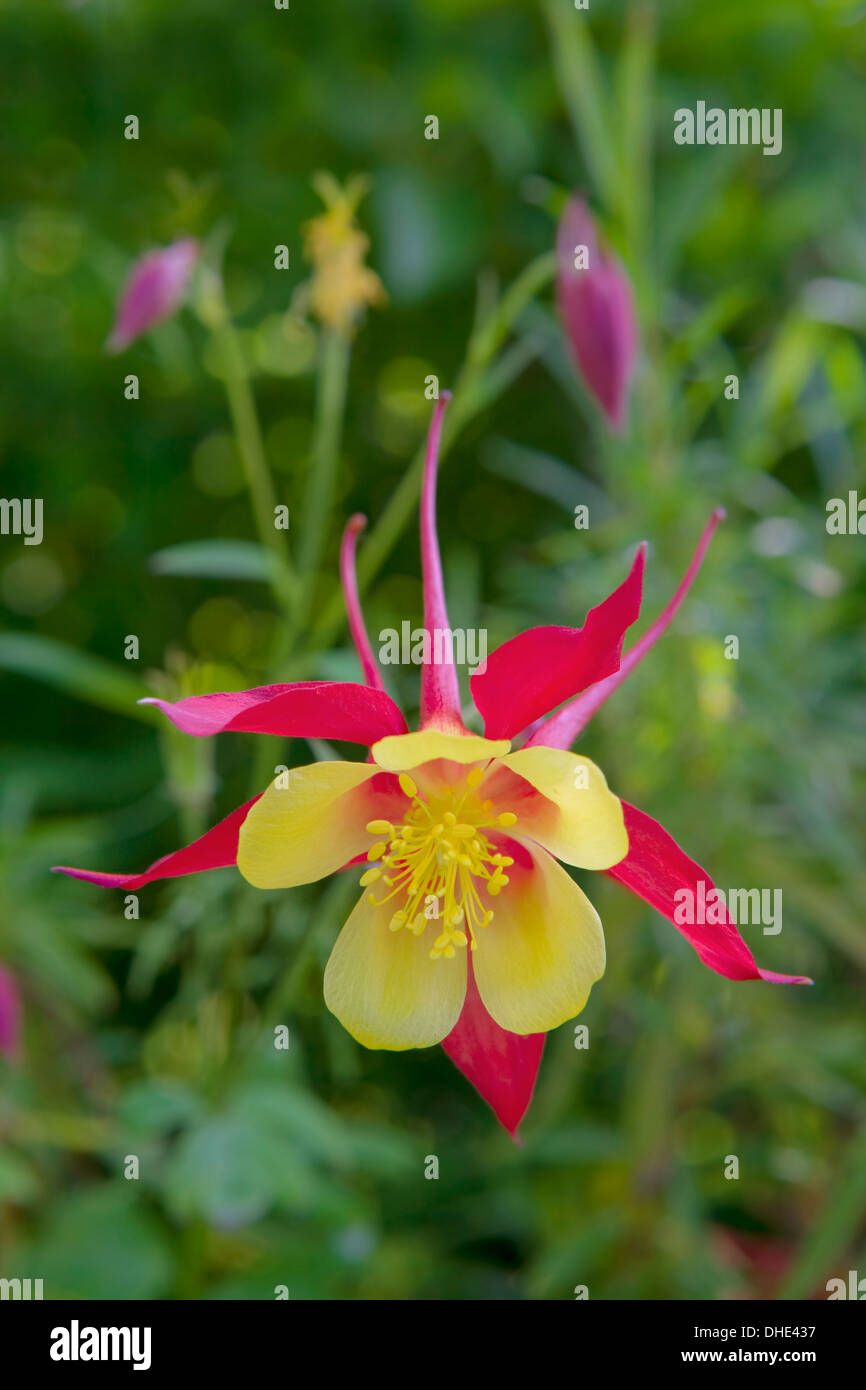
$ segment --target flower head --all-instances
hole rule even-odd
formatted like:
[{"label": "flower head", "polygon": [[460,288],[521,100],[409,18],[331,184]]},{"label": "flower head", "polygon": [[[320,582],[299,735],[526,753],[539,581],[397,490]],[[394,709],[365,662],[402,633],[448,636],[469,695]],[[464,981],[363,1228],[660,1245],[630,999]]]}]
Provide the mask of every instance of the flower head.
[{"label": "flower head", "polygon": [[345,335],[349,333],[364,307],[382,304],[387,295],[377,274],[363,263],[370,239],[358,228],[355,218],[357,208],[367,189],[367,181],[361,177],[352,178],[343,189],[330,174],[319,173],[313,183],[326,206],[324,212],[305,225],[305,253],[313,268],[313,275],[300,294],[301,301],[306,300],[315,316],[324,324]]},{"label": "flower head", "polygon": [[[576,627],[535,627],[500,646],[470,681],[475,705],[484,721],[483,737],[464,726],[454,660],[422,665],[419,730],[411,731],[384,687],[365,627],[355,580],[354,553],[364,518],[352,517],[344,534],[340,565],[350,625],[366,684],[309,682],[154,702],[181,729],[194,736],[240,731],[353,741],[369,748],[367,761],[329,761],[292,769],[194,843],[132,876],[62,869],[102,885],[134,889],[156,879],[235,863],[250,884],[276,890],[312,882],[343,869],[360,872],[359,899],[336,940],[325,973],[324,1000],[351,1034],[366,1047],[396,1050],[440,1043],[513,1134],[529,1104],[546,1032],[579,1014],[605,966],[604,938],[598,913],[562,865],[609,873],[679,926],[707,966],[728,978],[803,982],[761,970],[724,911],[712,925],[683,926],[676,915],[677,893],[709,878],[653,819],[615,796],[596,764],[568,749],[581,728],[666,629],[687,592],[722,513],[712,516],[690,567],[674,598],[644,636],[622,657],[623,636],[639,615],[645,547],[639,546],[624,582]],[[445,396],[434,408],[420,509],[426,631],[449,629],[435,519],[435,473]]]},{"label": "flower head", "polygon": [[135,339],[172,315],[182,301],[199,254],[199,244],[195,239],[187,238],[142,255],[134,264],[125,283],[117,307],[114,327],[106,345],[113,352],[122,351]]},{"label": "flower head", "polygon": [[573,196],[567,203],[559,223],[557,234],[557,300],[570,348],[587,387],[598,402],[612,429],[621,431],[625,422],[628,391],[636,351],[637,331],[632,291],[628,277],[618,258],[601,243],[593,218],[585,202]]}]

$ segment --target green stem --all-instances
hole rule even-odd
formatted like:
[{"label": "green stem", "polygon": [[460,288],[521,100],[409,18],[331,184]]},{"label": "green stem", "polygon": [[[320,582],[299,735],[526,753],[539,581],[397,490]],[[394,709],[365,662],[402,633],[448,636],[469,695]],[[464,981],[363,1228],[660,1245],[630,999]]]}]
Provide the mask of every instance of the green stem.
[{"label": "green stem", "polygon": [[309,474],[303,512],[300,564],[302,574],[299,610],[296,616],[296,627],[304,621],[310,609],[315,589],[316,576],[322,557],[332,516],[343,424],[350,354],[349,339],[333,327],[323,331],[317,394],[316,418]]},{"label": "green stem", "polygon": [[609,210],[617,205],[617,157],[611,133],[614,128],[590,30],[585,16],[576,13],[566,0],[543,0],[542,5],[551,34],[554,63],[574,133],[597,191]]},{"label": "green stem", "polygon": [[654,291],[655,279],[651,267],[652,137],[652,119],[655,58],[655,15],[647,0],[632,0],[628,13],[623,46],[618,66],[618,105],[623,133],[619,204],[625,242],[635,280],[642,321],[655,320],[655,305],[652,315],[648,315],[647,299]]},{"label": "green stem", "polygon": [[472,336],[467,353],[467,365],[483,368],[488,364],[525,308],[547,285],[554,277],[556,269],[556,256],[554,250],[543,253],[525,267],[504,293],[500,302]]},{"label": "green stem", "polygon": [[285,531],[276,530],[275,520],[277,500],[265,454],[257,412],[251,388],[249,375],[237,335],[225,302],[221,299],[212,330],[221,361],[230,412],[260,540],[272,559],[272,586],[276,596],[291,615],[297,606],[297,584],[289,554]]},{"label": "green stem", "polygon": [[[485,380],[485,372],[495,353],[526,306],[553,278],[556,264],[554,252],[546,252],[524,268],[503,296],[501,302],[473,336],[468,348],[466,360],[459,374],[451,405],[445,417],[440,450],[440,463],[445,460],[451,446],[462,430],[514,377],[506,370],[493,382]],[[424,468],[424,449],[422,445],[391,497],[385,509],[365,540],[358,562],[359,588],[363,591],[379,571],[397,542],[418,503]],[[326,646],[333,640],[345,617],[341,595],[336,595],[325,607],[313,633],[317,645]]]}]

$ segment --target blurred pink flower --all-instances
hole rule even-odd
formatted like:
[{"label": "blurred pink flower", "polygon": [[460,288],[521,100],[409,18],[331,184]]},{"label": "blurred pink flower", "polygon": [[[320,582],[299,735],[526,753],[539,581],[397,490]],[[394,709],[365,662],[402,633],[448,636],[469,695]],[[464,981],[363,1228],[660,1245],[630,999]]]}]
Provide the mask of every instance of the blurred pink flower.
[{"label": "blurred pink flower", "polygon": [[173,314],[182,300],[199,254],[199,244],[195,239],[187,238],[141,256],[134,264],[128,276],[118,303],[114,326],[106,347],[115,352],[122,351],[137,337]]},{"label": "blurred pink flower", "polygon": [[13,977],[9,971],[0,965],[0,1052],[13,1057],[17,1053],[20,1030],[20,1002],[18,990]]},{"label": "blurred pink flower", "polygon": [[600,245],[594,220],[584,200],[576,196],[569,199],[559,223],[557,234],[557,300],[568,340],[584,382],[601,407],[612,429],[620,433],[625,422],[627,397],[637,344],[637,328],[631,284],[619,259],[607,248]]}]

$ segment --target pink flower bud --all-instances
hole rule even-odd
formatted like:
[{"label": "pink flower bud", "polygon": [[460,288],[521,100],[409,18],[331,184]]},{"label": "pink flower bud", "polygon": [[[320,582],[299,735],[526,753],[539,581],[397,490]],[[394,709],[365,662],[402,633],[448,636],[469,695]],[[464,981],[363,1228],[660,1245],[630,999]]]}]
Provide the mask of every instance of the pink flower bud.
[{"label": "pink flower bud", "polygon": [[128,276],[118,303],[114,326],[106,347],[115,352],[123,350],[136,338],[173,314],[182,300],[199,253],[199,244],[195,239],[187,238],[160,249],[146,253],[135,262]]},{"label": "pink flower bud", "polygon": [[612,429],[620,433],[625,422],[627,396],[637,345],[637,327],[631,286],[624,267],[610,250],[600,245],[593,218],[585,202],[578,196],[568,201],[559,223],[557,235],[557,300],[570,347],[586,385],[601,407]]},{"label": "pink flower bud", "polygon": [[20,1003],[18,991],[13,976],[0,965],[0,1052],[13,1057],[17,1053],[20,1030]]}]

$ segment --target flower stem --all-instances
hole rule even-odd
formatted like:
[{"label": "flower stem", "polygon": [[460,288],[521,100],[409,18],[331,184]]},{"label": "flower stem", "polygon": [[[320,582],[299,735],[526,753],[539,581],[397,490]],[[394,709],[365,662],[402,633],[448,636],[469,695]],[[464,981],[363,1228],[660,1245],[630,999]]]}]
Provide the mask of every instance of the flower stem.
[{"label": "flower stem", "polygon": [[[524,309],[555,275],[555,255],[547,251],[524,268],[502,297],[501,301],[478,327],[470,342],[464,364],[460,371],[443,429],[440,459],[444,460],[451,445],[464,427],[504,389],[526,362],[525,349],[507,366],[503,357],[501,364],[505,369],[499,373],[486,371],[497,350]],[[424,467],[424,447],[418,451],[393,493],[384,511],[369,533],[359,557],[358,572],[359,584],[362,591],[376,575],[397,542],[418,503]],[[331,642],[345,619],[342,599],[338,594],[324,609],[313,630],[317,645],[326,646]]]},{"label": "flower stem", "polygon": [[467,366],[483,367],[488,364],[518,318],[532,299],[543,290],[554,277],[556,269],[556,252],[548,251],[543,253],[524,267],[503,295],[501,301],[474,332],[467,353]]},{"label": "flower stem", "polygon": [[275,527],[276,495],[265,455],[258,417],[247,368],[238,338],[224,299],[221,294],[218,314],[214,315],[211,325],[214,338],[220,356],[230,412],[259,536],[272,561],[271,583],[276,597],[291,616],[295,612],[298,600],[297,583],[289,553],[286,533]]},{"label": "flower stem", "polygon": [[302,574],[298,609],[295,624],[296,628],[306,620],[313,600],[317,575],[331,522],[343,424],[350,354],[349,338],[336,328],[323,329],[317,391],[316,419],[308,480],[304,503],[300,549],[300,566]]}]

